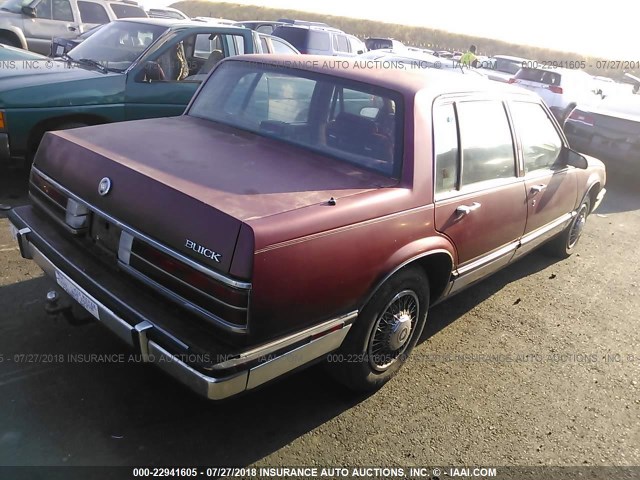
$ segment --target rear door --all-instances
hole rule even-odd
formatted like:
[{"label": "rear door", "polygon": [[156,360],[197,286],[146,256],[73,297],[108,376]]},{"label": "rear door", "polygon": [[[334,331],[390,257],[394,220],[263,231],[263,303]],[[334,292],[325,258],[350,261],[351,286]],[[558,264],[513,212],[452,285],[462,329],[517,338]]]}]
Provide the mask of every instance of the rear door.
[{"label": "rear door", "polygon": [[571,219],[571,213],[575,208],[578,192],[576,171],[574,167],[564,165],[560,160],[563,141],[550,117],[550,113],[538,102],[514,101],[508,104],[521,147],[525,173],[525,183],[527,195],[527,221],[521,247],[517,256],[522,255],[561,231]]},{"label": "rear door", "polygon": [[508,263],[513,256],[525,228],[527,212],[525,187],[517,166],[514,139],[504,105],[500,100],[466,99],[436,104],[433,114],[435,171],[435,221],[436,229],[449,237],[455,245],[458,256],[458,276],[455,281],[452,292],[478,280]]}]

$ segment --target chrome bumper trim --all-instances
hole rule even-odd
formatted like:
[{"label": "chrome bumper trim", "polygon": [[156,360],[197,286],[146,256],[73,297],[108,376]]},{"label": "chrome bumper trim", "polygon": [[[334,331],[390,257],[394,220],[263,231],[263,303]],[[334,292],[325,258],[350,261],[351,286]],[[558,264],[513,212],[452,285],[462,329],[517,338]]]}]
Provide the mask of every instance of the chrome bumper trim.
[{"label": "chrome bumper trim", "polygon": [[[74,281],[75,287],[98,306],[98,320],[107,327],[130,346],[142,354],[143,361],[154,364],[199,394],[213,400],[223,399],[256,387],[321,357],[339,348],[357,316],[357,311],[353,312],[240,353],[234,359],[225,361],[213,366],[212,370],[233,366],[239,369],[238,373],[227,376],[208,376],[198,371],[154,341],[148,339],[148,333],[157,327],[149,320],[145,320],[135,325],[130,325]],[[26,258],[32,258],[49,277],[56,278],[56,272],[67,276],[33,244],[29,240],[28,235],[32,233],[30,228],[25,227],[15,232],[22,256]],[[248,363],[264,358],[263,362],[251,367]],[[287,348],[291,350],[281,351]]]}]

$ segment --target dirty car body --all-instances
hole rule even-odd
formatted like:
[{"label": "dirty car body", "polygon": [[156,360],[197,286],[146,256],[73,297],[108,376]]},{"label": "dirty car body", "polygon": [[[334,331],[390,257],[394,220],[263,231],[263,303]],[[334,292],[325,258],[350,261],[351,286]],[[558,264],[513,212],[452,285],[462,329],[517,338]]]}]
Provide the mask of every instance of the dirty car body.
[{"label": "dirty car body", "polygon": [[476,282],[544,242],[562,240],[561,251],[570,255],[588,214],[596,208],[604,193],[605,173],[601,162],[572,153],[552,115],[537,96],[501,85],[437,71],[421,73],[330,67],[331,57],[293,65],[289,57],[244,56],[221,61],[181,117],[145,120],[47,133],[35,159],[29,188],[34,205],[16,208],[9,215],[24,258],[32,258],[72,297],[141,354],[199,393],[216,400],[254,388],[333,353],[333,370],[340,381],[358,389],[377,389],[397,372],[421,334],[429,306]]}]

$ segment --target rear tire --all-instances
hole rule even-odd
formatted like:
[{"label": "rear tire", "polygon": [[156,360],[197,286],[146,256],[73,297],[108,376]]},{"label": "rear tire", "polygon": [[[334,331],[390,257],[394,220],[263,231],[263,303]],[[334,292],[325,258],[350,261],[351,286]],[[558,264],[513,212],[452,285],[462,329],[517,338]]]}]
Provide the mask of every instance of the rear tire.
[{"label": "rear tire", "polygon": [[591,201],[589,196],[587,196],[577,211],[577,215],[572,220],[566,229],[555,238],[548,243],[547,250],[551,255],[561,258],[567,258],[573,254],[583,231],[588,216],[591,208]]},{"label": "rear tire", "polygon": [[421,335],[425,325],[429,302],[429,280],[421,268],[409,267],[398,272],[388,279],[364,307],[339,350],[328,357],[330,373],[341,383],[354,391],[374,391],[381,387],[395,375],[405,362]]}]

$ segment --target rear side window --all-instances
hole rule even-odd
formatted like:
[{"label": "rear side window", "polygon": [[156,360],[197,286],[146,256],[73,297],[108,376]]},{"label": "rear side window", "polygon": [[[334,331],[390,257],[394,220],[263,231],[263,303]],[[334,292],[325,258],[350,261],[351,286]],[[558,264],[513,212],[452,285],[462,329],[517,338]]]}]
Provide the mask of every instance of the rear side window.
[{"label": "rear side window", "polygon": [[526,172],[552,168],[561,153],[562,141],[554,126],[541,105],[535,103],[519,102],[514,102],[510,105],[510,109],[516,130],[520,138],[523,151]]},{"label": "rear side window", "polygon": [[93,23],[98,24],[109,23],[109,18],[103,6],[97,3],[81,1],[78,1],[78,6],[80,13],[82,23]]},{"label": "rear side window", "polygon": [[506,178],[515,177],[515,155],[511,131],[504,107],[501,101],[469,101],[457,103],[457,107],[462,153],[462,187],[480,182]]},{"label": "rear side window", "polygon": [[457,189],[457,183],[459,167],[459,158],[457,125],[454,104],[446,104],[434,107],[433,112],[433,128],[434,148],[435,170],[435,193],[441,193],[451,191]]},{"label": "rear side window", "polygon": [[330,45],[330,36],[328,32],[320,31],[308,30],[309,34],[308,49],[328,51],[331,50]]},{"label": "rear side window", "polygon": [[338,43],[338,50],[342,52],[349,52],[349,47],[348,42],[346,36],[342,35],[338,35],[337,37]]},{"label": "rear side window", "polygon": [[147,17],[147,14],[140,8],[132,5],[111,3],[111,7],[114,13],[117,18],[122,18]]},{"label": "rear side window", "polygon": [[299,50],[306,50],[307,46],[307,35],[310,30],[294,27],[279,27],[274,30],[274,35],[284,39],[290,43]]},{"label": "rear side window", "polygon": [[559,73],[547,70],[527,68],[523,68],[516,74],[515,78],[522,80],[527,81],[542,83],[546,85],[560,85],[561,77]]}]

